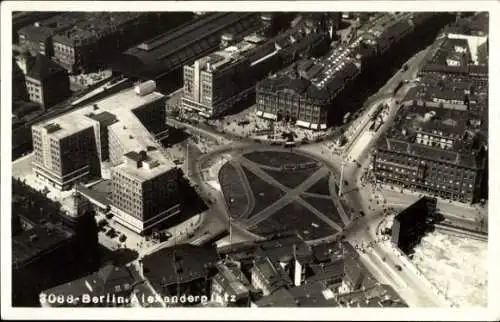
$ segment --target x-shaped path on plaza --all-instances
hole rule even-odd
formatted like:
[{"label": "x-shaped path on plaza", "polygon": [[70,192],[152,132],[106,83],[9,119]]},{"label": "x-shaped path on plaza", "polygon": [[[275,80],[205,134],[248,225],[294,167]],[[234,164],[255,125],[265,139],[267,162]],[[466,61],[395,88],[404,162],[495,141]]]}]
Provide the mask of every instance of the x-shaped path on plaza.
[{"label": "x-shaped path on plaza", "polygon": [[[319,198],[331,199],[331,195],[324,195],[308,193],[306,191],[318,181],[329,173],[329,169],[324,166],[320,168],[300,184],[293,188],[289,188],[278,181],[262,169],[264,166],[253,162],[240,155],[231,161],[238,169],[241,174],[242,167],[244,167],[263,180],[267,183],[281,189],[286,194],[264,209],[250,218],[242,220],[242,224],[247,228],[250,228],[265,220],[289,204],[295,201],[303,206],[336,230],[341,231],[342,227],[333,221],[303,199],[299,196],[303,194]],[[252,210],[255,203],[252,191],[245,175],[243,176],[245,188],[248,192],[250,199],[246,213]]]}]

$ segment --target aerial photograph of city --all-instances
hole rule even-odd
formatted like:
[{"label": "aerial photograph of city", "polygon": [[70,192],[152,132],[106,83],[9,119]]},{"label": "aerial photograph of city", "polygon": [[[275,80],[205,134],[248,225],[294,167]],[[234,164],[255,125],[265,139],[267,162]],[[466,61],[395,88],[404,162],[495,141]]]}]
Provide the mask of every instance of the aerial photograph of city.
[{"label": "aerial photograph of city", "polygon": [[488,121],[489,11],[432,12],[408,11],[243,11],[149,11],[12,11],[12,110],[11,289],[11,307],[61,308],[65,307],[134,308],[206,307],[289,308],[299,307],[358,308],[488,308]]}]

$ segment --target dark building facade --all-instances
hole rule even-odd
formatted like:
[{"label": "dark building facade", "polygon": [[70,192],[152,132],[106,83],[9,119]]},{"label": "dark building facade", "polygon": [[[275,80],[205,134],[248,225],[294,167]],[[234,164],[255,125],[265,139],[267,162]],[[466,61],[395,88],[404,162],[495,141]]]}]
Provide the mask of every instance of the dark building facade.
[{"label": "dark building facade", "polygon": [[105,66],[108,61],[127,48],[165,29],[174,27],[191,18],[192,14],[188,13],[156,13],[108,12],[87,13],[84,20],[77,23],[53,36],[54,60],[71,73],[76,73],[90,71]]},{"label": "dark building facade", "polygon": [[[108,263],[98,271],[81,278],[43,291],[40,295],[40,303],[42,307],[130,307],[132,300],[131,295],[137,282],[132,269],[126,266],[118,266]],[[66,301],[54,301],[54,297],[57,298],[79,299],[75,301],[70,300]],[[97,299],[103,297],[104,300],[94,301]]]},{"label": "dark building facade", "polygon": [[[328,124],[340,124],[345,111],[352,111],[351,104],[360,96],[359,89],[366,87],[370,83],[377,83],[382,79],[397,56],[403,58],[404,54],[397,55],[394,48],[404,46],[403,54],[415,46],[414,39],[431,30],[430,34],[434,31],[438,30],[437,25],[445,23],[445,21],[438,22],[440,17],[432,13],[385,13],[377,16],[368,22],[358,31],[358,35],[347,45],[341,45],[336,48],[327,56],[318,60],[312,59],[298,63],[258,83],[256,91],[257,115],[265,118],[277,120],[283,118],[299,126],[312,129],[326,129]],[[382,72],[380,66],[387,66]]]},{"label": "dark building facade", "polygon": [[276,37],[269,40],[255,34],[245,37],[243,41],[233,44],[226,48],[215,52],[198,60],[191,66],[184,66],[184,89],[182,101],[182,105],[185,109],[198,111],[201,115],[206,117],[221,116],[239,102],[254,94],[256,83],[271,73],[275,72],[299,58],[325,54],[329,47],[329,38],[326,33],[310,31],[303,28],[292,28]]},{"label": "dark building facade", "polygon": [[394,219],[394,222],[392,228],[391,242],[405,254],[409,254],[418,243],[423,236],[428,224],[427,223],[428,219],[433,217],[436,211],[437,198],[423,197],[397,215]]},{"label": "dark building facade", "polygon": [[13,42],[17,44],[19,41],[18,35],[18,31],[22,28],[33,24],[38,21],[44,20],[56,15],[58,12],[25,12],[20,11],[12,13],[12,30]]},{"label": "dark building facade", "polygon": [[193,63],[193,61],[220,48],[222,35],[228,34],[237,39],[261,30],[265,27],[259,13],[254,12],[246,13],[230,13],[216,12],[196,16],[192,21],[146,41],[125,51],[114,68],[128,77],[147,80],[152,79],[156,80],[167,76],[180,70],[184,65]]},{"label": "dark building facade", "polygon": [[[350,55],[350,48],[339,47],[323,60],[303,60],[296,63],[276,76],[272,76],[258,83],[256,93],[257,115],[266,118],[276,120],[288,120],[300,126],[313,129],[327,129],[328,111],[334,99],[344,88],[347,84],[359,74],[361,66],[359,61],[352,57],[342,58],[346,55]],[[337,65],[338,59],[341,55],[342,62]]]},{"label": "dark building facade", "polygon": [[433,54],[419,73],[419,85],[409,91],[404,103],[405,109],[397,117],[393,127],[377,145],[377,153],[374,159],[374,172],[378,181],[414,189],[444,198],[469,203],[479,200],[484,193],[485,181],[487,177],[487,165],[488,97],[488,66],[477,64],[473,61],[473,44],[485,40],[487,36],[472,40],[458,36],[438,38]]},{"label": "dark building facade", "polygon": [[226,261],[216,265],[218,272],[214,277],[212,281],[211,294],[211,299],[214,301],[219,303],[224,306],[231,307],[249,307],[251,299],[250,296],[250,291],[252,288],[250,282],[241,270],[237,262]]},{"label": "dark building facade", "polygon": [[69,81],[69,77],[66,71],[58,65],[52,61],[46,56],[38,54],[33,63],[27,68],[26,83],[30,101],[40,104],[45,109],[49,108],[55,104],[69,97],[71,93]]},{"label": "dark building facade", "polygon": [[25,80],[25,76],[23,72],[13,57],[12,66],[13,70],[12,71],[12,102],[21,101],[27,101],[29,97]]},{"label": "dark building facade", "polygon": [[29,51],[33,55],[41,54],[50,58],[54,55],[53,38],[56,34],[66,31],[79,22],[86,19],[86,14],[82,12],[69,12],[65,13],[59,13],[49,18],[33,22],[33,24],[21,28],[18,32],[19,45]]},{"label": "dark building facade", "polygon": [[162,296],[176,296],[189,295],[201,297],[210,298],[211,279],[217,272],[215,265],[219,259],[215,247],[209,246],[194,246],[190,244],[183,244],[172,247],[165,248],[146,256],[142,260],[142,268],[144,276],[149,280],[156,292]]},{"label": "dark building facade", "polygon": [[[410,13],[384,14],[379,19],[372,23],[371,27],[360,31],[360,36],[347,46],[338,46],[328,56],[318,60],[312,59],[300,62],[260,82],[257,86],[257,115],[262,117],[276,120],[284,118],[300,126],[317,130],[327,128],[328,120],[332,118],[329,114],[342,114],[341,110],[337,105],[347,88],[362,76],[369,64],[373,64],[373,57],[384,57],[385,53],[413,31],[415,24],[414,16]],[[320,26],[324,24],[323,19],[317,20]]]},{"label": "dark building facade", "polygon": [[376,153],[373,162],[374,173],[377,181],[384,183],[427,192],[440,197],[468,203],[475,202],[485,173],[486,155],[484,136],[481,135],[480,122],[468,112],[464,111],[417,106],[407,108],[397,116],[394,126],[378,141]]},{"label": "dark building facade", "polygon": [[100,261],[98,251],[97,226],[91,212],[67,215],[61,212],[58,205],[47,198],[40,192],[33,189],[19,181],[14,179],[12,184],[13,192],[12,206],[14,222],[12,241],[12,306],[39,306],[39,295],[41,291],[72,280],[96,270]]}]

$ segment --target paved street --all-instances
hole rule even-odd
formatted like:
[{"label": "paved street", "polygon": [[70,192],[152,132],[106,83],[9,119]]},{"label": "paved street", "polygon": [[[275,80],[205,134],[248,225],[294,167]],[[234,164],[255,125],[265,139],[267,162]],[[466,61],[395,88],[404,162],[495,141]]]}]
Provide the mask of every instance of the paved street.
[{"label": "paved street", "polygon": [[[456,202],[450,202],[446,200],[438,198],[438,202],[437,207],[443,215],[452,216],[465,219],[474,220],[477,216],[486,215],[487,209]],[[408,206],[420,198],[421,193],[411,193],[407,191],[402,193],[398,187],[396,187],[392,190],[385,186],[382,192],[388,204],[398,206]]]},{"label": "paved street", "polygon": [[[372,102],[358,120],[354,121],[354,130],[351,134],[351,139],[344,149],[346,157],[343,180],[347,181],[348,185],[343,190],[343,199],[357,211],[363,211],[365,216],[359,216],[351,226],[343,233],[351,244],[365,248],[370,245],[369,250],[361,253],[361,259],[372,273],[381,280],[393,286],[411,306],[434,307],[450,306],[450,303],[427,286],[425,277],[418,275],[412,268],[401,262],[401,258],[391,250],[378,245],[376,230],[383,218],[382,211],[383,202],[377,203],[375,199],[376,195],[370,185],[361,183],[361,174],[368,168],[370,151],[379,137],[390,127],[400,106],[395,102],[401,100],[412,85],[404,85],[394,97],[393,92],[398,83],[405,79],[415,78],[429,48],[410,59],[408,63],[410,68],[405,72],[399,71],[380,89],[378,93],[370,98]],[[388,113],[383,124],[377,132],[364,135],[368,130],[372,111],[381,103],[385,103],[389,105]],[[340,173],[343,158],[333,155],[329,158],[324,158]],[[320,157],[320,149],[312,147],[304,147],[309,152],[313,152]],[[340,176],[336,176],[336,180],[341,186]],[[403,267],[402,271],[396,270],[396,265]],[[359,142],[359,138],[365,138]],[[359,165],[351,161],[359,162]]]},{"label": "paved street", "polygon": [[12,162],[12,176],[16,178],[24,178],[32,173],[32,167],[33,153],[30,153]]}]

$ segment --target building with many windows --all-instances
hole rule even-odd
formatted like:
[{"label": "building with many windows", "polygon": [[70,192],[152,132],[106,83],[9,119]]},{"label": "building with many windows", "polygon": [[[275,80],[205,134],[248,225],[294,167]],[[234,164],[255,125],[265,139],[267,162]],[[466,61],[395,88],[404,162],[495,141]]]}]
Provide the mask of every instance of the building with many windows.
[{"label": "building with many windows", "polygon": [[20,28],[18,32],[19,45],[29,51],[33,55],[41,54],[51,58],[54,54],[54,49],[52,41],[54,36],[59,33],[65,32],[77,23],[86,19],[86,13],[82,12],[67,12],[54,15],[50,17],[39,16],[40,20],[33,23],[33,24]]},{"label": "building with many windows", "polygon": [[69,215],[61,208],[61,204],[49,199],[44,193],[33,188],[19,180],[13,178],[12,183],[12,289],[12,305],[18,307],[39,307],[39,293],[44,290],[69,281],[94,271],[99,267],[100,260],[97,227],[94,217],[94,213],[85,207],[76,207],[77,214],[73,212]]},{"label": "building with many windows", "polygon": [[172,168],[169,164],[161,164],[159,160],[143,151],[138,152],[132,151],[127,153],[123,156],[124,162],[113,168],[111,177],[112,183],[112,203],[111,210],[115,215],[116,220],[128,228],[139,233],[149,230],[154,226],[163,221],[180,212],[179,184],[178,182],[180,173],[176,168]]},{"label": "building with many windows", "polygon": [[343,90],[346,85],[360,73],[361,65],[360,61],[352,55],[352,51],[349,47],[340,46],[323,59],[312,59],[299,61],[283,71],[260,82],[257,86],[256,94],[257,116],[274,120],[288,120],[299,126],[314,129],[327,129],[328,111],[335,97]]},{"label": "building with many windows", "polygon": [[33,170],[36,177],[42,179],[49,184],[61,190],[68,190],[77,182],[86,180],[94,176],[99,175],[100,168],[96,148],[96,140],[93,129],[92,124],[84,119],[77,119],[71,120],[67,120],[36,125],[32,127],[33,145],[34,149]]},{"label": "building with many windows", "polygon": [[[277,120],[283,119],[299,126],[316,130],[326,129],[329,123],[337,124],[341,122],[343,114],[351,110],[352,99],[347,99],[357,95],[354,84],[361,84],[365,78],[369,78],[380,72],[376,70],[380,65],[387,64],[390,56],[394,56],[394,47],[399,43],[406,41],[415,35],[417,30],[421,34],[422,28],[434,15],[423,13],[384,13],[376,16],[359,29],[354,40],[346,45],[340,45],[326,56],[320,59],[310,59],[298,62],[258,83],[256,91],[257,115],[268,119]],[[430,24],[430,28],[435,28],[434,24]]]},{"label": "building with many windows", "polygon": [[179,172],[174,163],[164,156],[155,134],[148,131],[148,126],[144,124],[149,118],[138,119],[135,110],[142,110],[148,107],[164,106],[164,96],[150,88],[149,92],[136,92],[134,88],[127,88],[96,103],[33,126],[32,130],[35,157],[33,162],[34,172],[37,177],[62,190],[70,189],[77,183],[84,183],[101,175],[101,162],[110,161],[112,186],[111,209],[117,221],[132,230],[141,233],[180,211],[178,187]]},{"label": "building with many windows", "polygon": [[215,117],[223,115],[237,103],[247,98],[254,93],[256,83],[271,73],[275,72],[298,58],[305,56],[325,54],[329,47],[329,38],[326,32],[315,32],[301,28],[292,28],[274,38],[268,40],[256,34],[244,37],[243,41],[234,44],[229,43],[227,47],[195,61],[193,65],[184,67],[184,85],[182,103],[182,107],[188,110],[198,111],[203,117]]},{"label": "building with many windows", "polygon": [[72,73],[84,72],[103,67],[109,59],[113,58],[123,50],[155,34],[161,30],[175,26],[185,21],[192,16],[188,13],[161,13],[127,12],[93,12],[85,14],[85,19],[74,24],[69,28],[59,32],[52,37],[55,61]]},{"label": "building with many windows", "polygon": [[69,77],[66,71],[47,57],[38,53],[36,58],[28,63],[27,68],[27,73],[25,79],[30,102],[39,103],[42,108],[46,109],[67,98],[71,95]]},{"label": "building with many windows", "polygon": [[471,203],[477,200],[486,168],[486,140],[481,128],[481,119],[467,111],[419,106],[412,106],[404,109],[396,118],[394,125],[378,142],[373,164],[376,180],[383,183],[400,186],[426,192],[436,196]]}]

